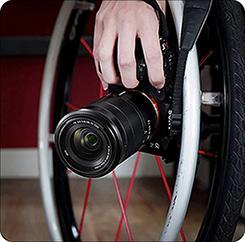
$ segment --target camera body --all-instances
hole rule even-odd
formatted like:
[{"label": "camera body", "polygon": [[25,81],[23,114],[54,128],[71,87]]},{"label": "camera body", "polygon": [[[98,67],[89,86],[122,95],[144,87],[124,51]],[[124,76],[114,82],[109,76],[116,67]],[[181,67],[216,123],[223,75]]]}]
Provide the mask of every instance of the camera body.
[{"label": "camera body", "polygon": [[[147,67],[145,63],[142,47],[139,39],[137,39],[135,54],[137,65],[137,77],[139,81],[139,85],[134,89],[127,89],[123,86],[110,85],[109,90],[109,94],[84,108],[69,113],[62,118],[58,124],[55,131],[55,147],[60,159],[70,170],[83,177],[96,178],[105,176],[117,167],[120,163],[124,161],[136,152],[140,150],[144,152],[162,156],[166,162],[173,161],[173,154],[178,156],[178,148],[176,142],[171,140],[169,136],[172,95],[174,82],[175,64],[175,55],[169,48],[165,47],[163,39],[161,42],[164,60],[164,69],[166,80],[165,86],[160,91],[153,87],[149,81],[147,73]],[[118,75],[121,76],[117,67],[117,69]],[[171,153],[171,160],[168,158]]]},{"label": "camera body", "polygon": [[[137,66],[137,80],[139,80],[139,85],[134,89],[145,94],[149,96],[153,100],[157,107],[158,111],[158,126],[156,130],[153,134],[151,138],[141,149],[141,151],[150,154],[162,156],[162,157],[166,163],[173,162],[178,159],[179,151],[178,144],[176,144],[176,140],[171,140],[169,135],[171,124],[171,118],[172,110],[171,111],[172,96],[176,69],[177,51],[173,42],[168,48],[165,45],[166,40],[160,39],[160,43],[164,62],[165,86],[161,89],[155,89],[150,82],[148,77],[147,68],[140,39],[136,39],[136,45],[135,54]],[[110,85],[109,90],[111,92],[122,92],[129,90],[122,86],[114,85]],[[120,76],[118,68],[116,68],[117,75]],[[117,57],[115,55],[115,63]]]}]

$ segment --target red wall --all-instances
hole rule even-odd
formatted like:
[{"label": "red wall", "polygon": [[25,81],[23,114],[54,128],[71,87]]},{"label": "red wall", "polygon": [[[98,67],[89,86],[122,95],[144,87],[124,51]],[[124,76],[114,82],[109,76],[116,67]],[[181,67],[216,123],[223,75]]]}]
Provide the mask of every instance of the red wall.
[{"label": "red wall", "polygon": [[[51,35],[54,24],[60,8],[62,4],[63,0],[11,0],[4,5],[1,10],[0,17],[0,22],[1,36],[47,36]],[[87,26],[85,31],[85,35],[92,35],[93,31],[94,19],[95,14],[100,4],[100,1],[96,1],[96,5],[95,9],[91,15]]]},{"label": "red wall", "polygon": [[[0,75],[1,115],[1,148],[24,148],[37,146],[37,125],[39,100],[42,76],[45,61],[45,57],[26,57],[28,56],[13,57],[1,56],[0,63]],[[0,14],[0,30],[1,36],[50,36],[62,1],[45,1],[41,0],[23,1],[8,1],[3,7]],[[78,66],[75,73],[76,92],[73,98],[74,105],[83,106],[97,99],[99,91],[99,82],[95,73],[92,57],[84,57],[79,59]],[[86,32],[89,36],[93,30],[93,17],[92,15],[89,27]]]},{"label": "red wall", "polygon": [[0,24],[1,28],[1,36],[49,36],[52,32],[53,26],[61,5],[63,1],[57,0],[46,1],[42,0],[36,0],[18,1],[14,0],[6,3],[3,7],[1,11],[1,20]]}]

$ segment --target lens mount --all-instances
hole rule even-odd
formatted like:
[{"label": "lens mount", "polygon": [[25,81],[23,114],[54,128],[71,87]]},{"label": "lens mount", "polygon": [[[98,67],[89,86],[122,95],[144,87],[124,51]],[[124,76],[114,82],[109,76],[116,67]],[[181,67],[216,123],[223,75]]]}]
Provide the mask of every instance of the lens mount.
[{"label": "lens mount", "polygon": [[96,111],[96,113],[89,109],[83,109],[67,114],[59,123],[55,132],[55,146],[58,154],[67,167],[75,173],[84,177],[94,178],[104,176],[114,169],[120,162],[123,141],[120,133],[114,123],[104,115]]}]

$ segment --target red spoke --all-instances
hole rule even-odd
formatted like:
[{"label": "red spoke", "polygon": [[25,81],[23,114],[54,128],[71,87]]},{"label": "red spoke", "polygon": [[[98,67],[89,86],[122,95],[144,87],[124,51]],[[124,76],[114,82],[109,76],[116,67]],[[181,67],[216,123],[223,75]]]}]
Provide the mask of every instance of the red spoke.
[{"label": "red spoke", "polygon": [[126,215],[126,211],[125,211],[122,198],[120,190],[116,176],[115,171],[113,171],[113,176],[116,189],[119,201],[123,216],[125,224],[129,238],[130,242],[134,241],[133,240],[129,225],[128,220]]},{"label": "red spoke", "polygon": [[[91,56],[93,59],[94,57],[93,52],[91,48],[88,44],[84,39],[85,38],[80,38],[80,41],[84,46]],[[102,84],[100,86],[100,92],[99,95],[101,99],[104,95],[104,90]]]},{"label": "red spoke", "polygon": [[81,43],[82,43],[91,56],[94,57],[93,54],[93,52],[91,48],[88,44],[84,39],[85,38],[80,38]]},{"label": "red spoke", "polygon": [[159,157],[157,156],[155,156],[155,157],[157,161],[158,165],[163,181],[168,197],[171,202],[172,199],[172,195],[167,181],[162,165]]},{"label": "red spoke", "polygon": [[198,153],[206,156],[213,157],[214,155],[214,153],[209,152],[201,150],[198,150]]},{"label": "red spoke", "polygon": [[[124,206],[124,210],[126,211],[128,204],[132,189],[134,182],[137,169],[139,161],[141,154],[141,152],[138,152],[138,154],[136,160],[134,169],[130,183],[127,194]],[[117,242],[119,238],[122,226],[123,220],[123,214],[122,214],[118,229],[116,237],[115,242]]]},{"label": "red spoke", "polygon": [[[198,150],[198,153],[202,155],[204,155],[210,157],[214,157],[214,153],[213,153],[206,151],[202,150]],[[180,146],[182,145],[178,144],[178,148],[182,147]]]},{"label": "red spoke", "polygon": [[81,235],[84,221],[85,214],[86,212],[87,206],[89,195],[91,184],[92,179],[90,178],[89,177],[88,181],[86,193],[84,202],[82,215],[79,228],[79,235]]},{"label": "red spoke", "polygon": [[[167,194],[171,203],[172,200],[172,196],[167,180],[163,169],[162,164],[159,157],[156,155],[155,157],[157,161],[159,168],[163,181]],[[180,233],[183,241],[186,242],[186,238],[183,230],[181,227]]]},{"label": "red spoke", "polygon": [[183,241],[186,242],[187,241],[184,233],[183,228],[181,228],[180,231],[181,236]]},{"label": "red spoke", "polygon": [[66,106],[72,110],[73,111],[80,109],[74,106],[70,103],[66,103]]},{"label": "red spoke", "polygon": [[209,50],[205,56],[201,59],[199,63],[199,67],[204,63],[213,52],[212,50]]}]

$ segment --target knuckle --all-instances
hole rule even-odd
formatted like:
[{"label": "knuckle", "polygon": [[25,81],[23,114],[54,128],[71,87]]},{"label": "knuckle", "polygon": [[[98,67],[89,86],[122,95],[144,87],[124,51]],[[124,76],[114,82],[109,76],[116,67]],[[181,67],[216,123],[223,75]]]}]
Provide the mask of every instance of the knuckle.
[{"label": "knuckle", "polygon": [[146,59],[151,62],[156,62],[161,61],[161,55],[160,51],[152,50],[153,51],[148,51],[146,54]]},{"label": "knuckle", "polygon": [[93,51],[93,55],[95,60],[98,60],[99,59],[98,50],[98,46],[97,43],[96,45],[94,41]]},{"label": "knuckle", "polygon": [[125,56],[121,57],[119,59],[119,65],[122,69],[126,69],[134,67],[135,63],[135,62],[133,58],[128,58]]},{"label": "knuckle", "polygon": [[126,14],[125,11],[121,10],[122,11],[117,12],[116,19],[119,23],[120,22],[124,20],[125,20],[126,15],[125,17]]},{"label": "knuckle", "polygon": [[120,29],[125,31],[130,29],[131,27],[132,29],[133,22],[130,15],[128,18],[126,15],[125,17],[121,17],[117,22],[118,22],[118,26],[120,26]]},{"label": "knuckle", "polygon": [[116,23],[114,14],[113,13],[109,14],[105,14],[104,12],[98,12],[97,14],[96,12],[95,21],[95,25],[101,25],[105,27],[103,28],[109,28],[115,24]]},{"label": "knuckle", "polygon": [[110,60],[111,59],[111,55],[105,46],[100,46],[98,49],[98,59],[102,62],[106,62]]},{"label": "knuckle", "polygon": [[103,18],[103,22],[106,24],[111,23],[109,22],[113,22],[114,18],[113,14],[109,15],[105,15]]},{"label": "knuckle", "polygon": [[102,11],[98,11],[95,16],[95,24],[97,24],[103,22],[103,18],[104,18],[102,13],[100,12]]},{"label": "knuckle", "polygon": [[[156,14],[154,10],[151,6],[147,5],[148,6],[144,6],[144,8],[139,9],[138,13],[137,14],[137,15],[141,22],[148,25],[148,24],[152,24],[152,23],[156,24],[158,23],[158,19]],[[148,16],[147,18],[144,16]]]},{"label": "knuckle", "polygon": [[93,53],[94,59],[97,60],[98,60],[98,56],[97,51],[94,47]]}]

